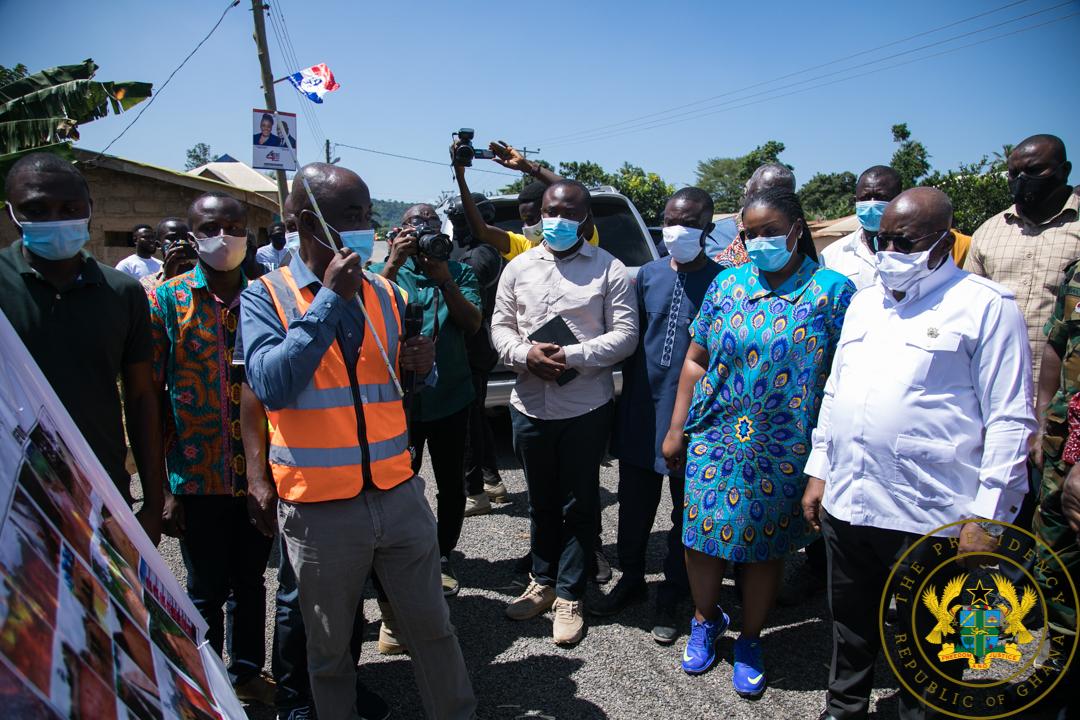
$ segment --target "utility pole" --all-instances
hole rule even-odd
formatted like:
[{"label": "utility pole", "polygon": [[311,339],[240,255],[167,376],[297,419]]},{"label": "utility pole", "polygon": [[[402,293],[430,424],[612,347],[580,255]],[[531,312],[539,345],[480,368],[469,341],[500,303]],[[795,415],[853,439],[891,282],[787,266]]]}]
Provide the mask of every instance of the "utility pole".
[{"label": "utility pole", "polygon": [[[252,0],[252,7],[254,26],[254,35],[261,72],[261,82],[264,90],[266,109],[276,114],[277,108],[269,52],[267,46],[264,11],[268,6],[264,4],[263,0]],[[278,187],[279,203],[282,217],[284,217],[284,204],[288,191],[285,171],[277,169],[276,174]]]},{"label": "utility pole", "polygon": [[520,151],[523,157],[527,160],[529,155],[531,154],[535,155],[540,153],[540,149],[530,149],[523,147]]},{"label": "utility pole", "polygon": [[325,139],[325,161],[328,165],[332,163],[331,156],[331,150],[330,143],[329,139]]}]

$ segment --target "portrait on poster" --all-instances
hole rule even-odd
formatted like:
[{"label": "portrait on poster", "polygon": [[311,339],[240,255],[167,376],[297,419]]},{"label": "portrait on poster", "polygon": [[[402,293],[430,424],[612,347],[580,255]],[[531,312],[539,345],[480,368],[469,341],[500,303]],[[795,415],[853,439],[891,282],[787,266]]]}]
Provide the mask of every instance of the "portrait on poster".
[{"label": "portrait on poster", "polygon": [[256,169],[285,170],[294,172],[297,168],[296,155],[297,149],[296,114],[284,112],[275,113],[264,109],[252,109],[253,133],[253,158],[252,167]]}]

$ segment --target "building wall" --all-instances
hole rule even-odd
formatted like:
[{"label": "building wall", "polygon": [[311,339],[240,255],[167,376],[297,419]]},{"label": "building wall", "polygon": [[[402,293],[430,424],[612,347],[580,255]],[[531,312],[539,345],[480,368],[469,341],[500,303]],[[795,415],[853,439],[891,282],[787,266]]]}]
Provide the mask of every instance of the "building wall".
[{"label": "building wall", "polygon": [[[94,205],[90,226],[91,238],[87,250],[102,263],[113,265],[135,251],[127,244],[134,225],[144,223],[154,226],[162,219],[169,216],[186,217],[188,207],[203,191],[159,180],[100,167],[83,167],[82,171],[87,180]],[[273,218],[269,211],[248,204],[248,228],[263,238]],[[18,237],[17,229],[6,212],[0,223],[0,246],[6,247]]]}]

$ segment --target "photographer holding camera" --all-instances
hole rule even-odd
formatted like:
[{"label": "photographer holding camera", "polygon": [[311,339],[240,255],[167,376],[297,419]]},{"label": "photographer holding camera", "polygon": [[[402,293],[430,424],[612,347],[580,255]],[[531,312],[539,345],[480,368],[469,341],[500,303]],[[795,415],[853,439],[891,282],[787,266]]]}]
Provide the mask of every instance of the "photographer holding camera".
[{"label": "photographer holding camera", "polygon": [[440,220],[432,205],[420,204],[409,208],[404,214],[402,227],[389,233],[390,254],[387,262],[371,266],[371,270],[396,283],[408,293],[409,302],[421,304],[424,310],[422,334],[432,338],[436,344],[437,383],[417,393],[412,402],[410,434],[416,451],[413,461],[414,473],[420,469],[425,441],[430,449],[437,490],[437,523],[444,595],[453,596],[460,587],[448,559],[461,533],[465,509],[464,454],[468,414],[474,393],[465,339],[477,332],[482,322],[480,293],[476,277],[468,266],[449,260],[451,240],[440,232]]}]

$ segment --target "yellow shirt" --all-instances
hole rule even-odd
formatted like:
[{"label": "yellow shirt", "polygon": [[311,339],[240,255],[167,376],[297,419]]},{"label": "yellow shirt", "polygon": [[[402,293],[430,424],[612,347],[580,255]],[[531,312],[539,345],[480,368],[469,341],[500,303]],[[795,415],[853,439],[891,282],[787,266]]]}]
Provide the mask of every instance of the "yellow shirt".
[{"label": "yellow shirt", "polygon": [[971,243],[972,238],[968,235],[965,235],[953,228],[953,233],[955,237],[955,241],[952,251],[952,256],[957,267],[963,268]]},{"label": "yellow shirt", "polygon": [[[507,231],[510,242],[510,250],[502,256],[508,261],[535,246],[538,243],[533,243],[525,236],[521,234]],[[599,242],[599,238],[598,231],[594,224],[594,230],[592,235],[588,242],[594,246],[598,246]]]}]

